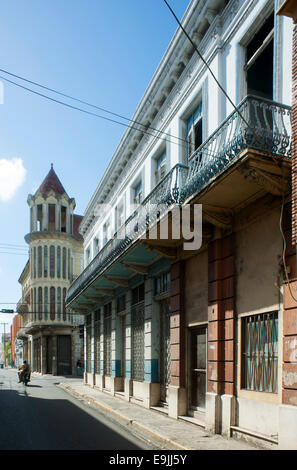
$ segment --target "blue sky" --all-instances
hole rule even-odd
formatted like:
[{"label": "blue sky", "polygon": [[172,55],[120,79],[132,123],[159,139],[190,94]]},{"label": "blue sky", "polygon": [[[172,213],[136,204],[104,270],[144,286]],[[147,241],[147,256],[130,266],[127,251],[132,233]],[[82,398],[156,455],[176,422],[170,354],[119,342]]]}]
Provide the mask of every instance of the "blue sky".
[{"label": "blue sky", "polygon": [[[162,0],[52,0],[47,2],[39,0],[2,0],[0,20],[0,68],[48,86],[128,117],[132,116],[177,27],[177,23]],[[77,213],[82,215],[125,129],[121,126],[71,110],[36,96],[9,84],[3,82],[3,101],[0,108],[0,308],[14,308],[22,293],[18,279],[28,258],[22,252],[6,245],[16,245],[26,248],[24,237],[29,230],[29,209],[27,203],[28,193],[34,193],[48,172],[51,163],[70,197],[75,197]],[[189,0],[170,0],[170,4],[179,18],[183,16]],[[12,184],[8,178],[1,183],[1,177],[10,165],[15,168],[18,161],[18,170]],[[12,316],[1,314],[0,321],[11,322]],[[13,195],[9,195],[9,189],[13,190],[16,180],[20,183]]]}]

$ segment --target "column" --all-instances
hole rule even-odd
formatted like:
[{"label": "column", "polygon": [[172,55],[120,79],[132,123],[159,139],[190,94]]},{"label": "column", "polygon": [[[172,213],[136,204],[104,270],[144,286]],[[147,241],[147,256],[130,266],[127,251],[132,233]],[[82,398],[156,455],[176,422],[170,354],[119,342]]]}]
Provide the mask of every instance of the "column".
[{"label": "column", "polygon": [[168,412],[169,416],[177,419],[177,417],[186,413],[187,409],[187,401],[185,385],[185,323],[184,300],[184,289],[183,285],[184,273],[184,267],[183,262],[176,262],[171,267],[171,279],[170,302],[170,308],[171,312],[170,323],[171,357],[171,378],[169,388],[169,395]]},{"label": "column", "polygon": [[131,378],[132,371],[131,366],[131,330],[132,332],[131,323],[131,289],[126,294],[126,351],[126,356],[125,373],[124,388],[125,398],[128,402],[132,394],[132,386],[133,382]]},{"label": "column", "polygon": [[111,390],[113,394],[121,389],[122,378],[121,377],[121,330],[120,317],[116,313],[116,299],[112,299],[112,330],[111,334],[112,352],[112,385]]},{"label": "column", "polygon": [[60,204],[56,204],[56,231],[61,231],[61,208]]},{"label": "column", "polygon": [[297,449],[297,284],[296,261],[296,245],[292,245],[291,214],[291,207],[289,203],[284,207],[283,222],[283,229],[286,241],[286,263],[290,287],[284,276],[283,295],[283,335],[282,339],[283,345],[283,361],[278,369],[282,376],[282,403],[279,408],[279,447],[282,449]]},{"label": "column", "polygon": [[94,378],[95,370],[95,363],[94,365],[95,359],[95,343],[94,336],[95,332],[94,331],[95,313],[93,311],[91,314],[91,367],[92,381],[91,385],[94,386],[95,380],[94,382],[95,376]]},{"label": "column", "polygon": [[160,387],[158,381],[159,376],[158,345],[159,334],[158,321],[156,309],[153,309],[153,279],[150,278],[145,280],[144,284],[145,288],[144,319],[144,378],[146,388],[145,395],[145,401],[144,405],[149,408],[151,406],[157,405],[160,399]]},{"label": "column", "polygon": [[48,204],[44,203],[42,205],[42,229],[43,231],[47,231],[48,229]]},{"label": "column", "polygon": [[208,359],[206,405],[206,430],[216,433],[230,434],[230,427],[233,423],[235,401],[234,397],[235,389],[235,263],[234,250],[235,244],[234,233],[224,238],[219,238],[210,243],[208,252],[209,260],[208,319]]},{"label": "column", "polygon": [[46,374],[46,369],[47,363],[46,358],[47,360],[47,351],[46,336],[41,336],[41,372],[42,374]]}]

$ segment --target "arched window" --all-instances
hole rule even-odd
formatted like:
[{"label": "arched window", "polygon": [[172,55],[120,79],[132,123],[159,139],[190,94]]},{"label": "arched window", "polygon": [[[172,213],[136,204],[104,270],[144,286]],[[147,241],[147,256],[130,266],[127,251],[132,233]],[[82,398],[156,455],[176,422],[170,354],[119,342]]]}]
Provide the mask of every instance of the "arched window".
[{"label": "arched window", "polygon": [[44,277],[46,278],[48,275],[48,247],[46,246],[44,246]]},{"label": "arched window", "polygon": [[36,288],[33,289],[34,295],[33,310],[33,316],[35,322],[36,319],[37,307],[37,303]]},{"label": "arched window", "polygon": [[52,246],[50,246],[50,277],[53,278],[55,277],[55,248],[52,244]]},{"label": "arched window", "polygon": [[71,276],[71,262],[70,249],[68,249],[68,260],[67,258],[68,264],[68,280],[70,280]]},{"label": "arched window", "polygon": [[35,246],[33,250],[34,255],[32,256],[34,256],[33,261],[34,277],[35,279],[36,277],[36,248]]},{"label": "arched window", "polygon": [[39,287],[38,290],[38,317],[40,321],[42,318],[42,310],[43,306],[42,301],[42,287]]},{"label": "arched window", "polygon": [[55,289],[54,287],[50,287],[50,316],[51,320],[54,320],[55,318],[56,300],[55,299]]},{"label": "arched window", "polygon": [[45,287],[44,290],[44,319],[47,320],[48,306],[48,287]]},{"label": "arched window", "polygon": [[66,302],[65,304],[66,296],[66,288],[63,288],[63,320],[66,321]]},{"label": "arched window", "polygon": [[61,318],[61,289],[59,286],[57,289],[57,319],[60,320]]},{"label": "arched window", "polygon": [[59,245],[57,248],[57,278],[60,278],[61,276],[61,248]]},{"label": "arched window", "polygon": [[40,246],[38,246],[38,252],[37,250],[38,260],[38,278],[41,278],[42,276],[42,247]]},{"label": "arched window", "polygon": [[63,279],[66,279],[66,249],[64,246],[63,250],[63,254],[62,267],[62,271]]}]

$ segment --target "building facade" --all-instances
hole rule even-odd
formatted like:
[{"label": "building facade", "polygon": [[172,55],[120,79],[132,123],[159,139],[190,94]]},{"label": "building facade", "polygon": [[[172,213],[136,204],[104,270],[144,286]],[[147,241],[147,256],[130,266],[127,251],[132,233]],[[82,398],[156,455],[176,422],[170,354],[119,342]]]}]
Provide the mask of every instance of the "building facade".
[{"label": "building facade", "polygon": [[[181,23],[203,56],[204,62],[180,28],[176,31],[132,119],[144,126],[126,130],[86,210],[79,230],[84,239],[84,270],[68,289],[66,304],[75,311],[85,316],[85,383],[123,399],[165,412],[171,417],[190,420],[210,431],[228,436],[251,438],[269,446],[283,446],[289,423],[296,421],[295,382],[286,378],[295,367],[294,351],[287,338],[292,328],[285,320],[295,306],[290,287],[296,273],[291,236],[291,66],[292,25],[288,18],[276,15],[278,2],[267,0],[191,0]],[[297,447],[297,434],[292,426],[292,438],[289,445]],[[212,73],[216,76],[226,95],[214,80]],[[283,408],[291,396],[290,406]]]},{"label": "building facade", "polygon": [[13,321],[11,327],[11,364],[16,366],[18,367],[21,365],[22,361],[22,341],[17,339],[18,332],[22,327],[22,316],[19,314],[14,316]]},{"label": "building facade", "polygon": [[30,362],[32,370],[43,374],[66,375],[77,374],[76,362],[81,359],[82,345],[79,333],[79,326],[84,320],[70,311],[66,311],[65,300],[68,287],[81,270],[82,255],[83,251],[82,238],[77,230],[82,218],[74,213],[75,205],[75,200],[69,197],[56,174],[52,166],[48,174],[34,195],[28,195],[28,204],[30,208],[30,232],[24,237],[29,246],[29,259],[19,279],[22,289],[22,297],[18,304],[18,311],[22,316],[22,328],[18,333],[18,339],[22,339],[24,344],[23,357]]}]

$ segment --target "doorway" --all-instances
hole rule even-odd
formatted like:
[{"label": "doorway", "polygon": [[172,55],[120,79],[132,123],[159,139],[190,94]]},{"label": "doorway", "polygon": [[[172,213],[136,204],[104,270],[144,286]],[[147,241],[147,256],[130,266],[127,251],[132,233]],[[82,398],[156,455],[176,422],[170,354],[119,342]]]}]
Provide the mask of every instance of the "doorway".
[{"label": "doorway", "polygon": [[59,335],[57,338],[57,375],[72,375],[72,369],[71,346],[71,336]]},{"label": "doorway", "polygon": [[207,380],[207,327],[203,326],[192,330],[190,334],[190,345],[191,349],[190,362],[190,409],[193,411],[205,411],[206,388]]}]

